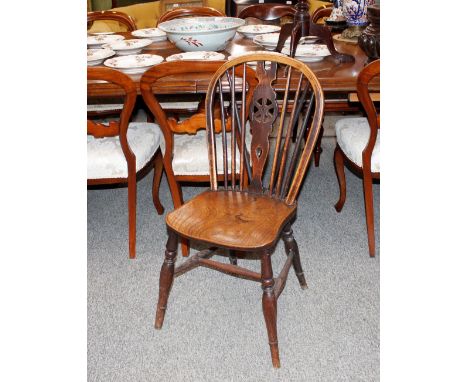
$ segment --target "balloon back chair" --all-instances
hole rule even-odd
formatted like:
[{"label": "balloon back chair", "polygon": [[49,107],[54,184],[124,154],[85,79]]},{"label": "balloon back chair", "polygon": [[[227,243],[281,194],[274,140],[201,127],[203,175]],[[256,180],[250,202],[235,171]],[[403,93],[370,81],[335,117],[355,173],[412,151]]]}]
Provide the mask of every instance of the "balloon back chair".
[{"label": "balloon back chair", "polygon": [[211,7],[190,7],[182,8],[184,7],[179,7],[170,10],[166,12],[159,18],[158,23],[159,24],[163,22],[168,21],[174,19],[186,17],[197,17],[195,16],[203,17],[214,16],[223,17],[226,15],[221,11]]},{"label": "balloon back chair", "polygon": [[[297,210],[296,200],[310,161],[320,128],[324,105],[323,91],[315,75],[306,65],[290,57],[267,53],[261,53],[238,57],[222,65],[212,77],[206,96],[207,139],[211,187],[167,215],[168,238],[164,260],[161,270],[155,328],[160,329],[163,323],[170,291],[174,278],[198,266],[203,266],[231,275],[261,283],[263,291],[262,303],[270,347],[273,367],[280,367],[276,322],[277,310],[277,300],[283,290],[288,273],[292,264],[302,289],[307,287],[300,260],[298,246],[293,236],[291,225]],[[175,267],[178,236],[204,243],[210,248],[194,254],[179,266]],[[286,251],[286,262],[277,278],[273,278],[271,256],[280,237],[284,243]],[[253,91],[252,100],[249,107],[247,92],[247,64],[256,63],[258,84]],[[260,273],[237,265],[238,258],[248,259],[253,254],[261,258]],[[215,105],[226,105],[230,107],[221,109],[221,142],[215,138]],[[210,259],[220,249],[228,250],[230,263],[214,261]],[[296,142],[292,142],[292,131],[295,124],[300,126]],[[248,182],[234,175],[239,172],[247,176]],[[247,146],[248,128],[251,134],[250,151]],[[275,88],[282,89],[281,97],[277,95]],[[232,128],[229,134],[226,129],[228,122]],[[277,79],[277,72],[285,74]],[[217,182],[221,174],[222,182]]]},{"label": "balloon back chair", "polygon": [[129,31],[133,31],[137,30],[136,24],[133,18],[125,13],[116,11],[95,11],[87,13],[87,17],[88,29],[91,28],[93,21],[104,20],[115,21],[119,23],[124,25]]},{"label": "balloon back chair", "polygon": [[294,6],[284,4],[276,3],[265,3],[263,4],[257,4],[251,5],[246,7],[240,11],[238,17],[243,19],[248,18],[255,18],[264,21],[272,22],[273,21],[279,20],[284,17],[294,18],[296,10]]},{"label": "balloon back chair", "polygon": [[[98,81],[104,81],[119,87],[124,92],[125,96],[119,119],[104,123],[87,119],[87,185],[116,184],[126,183],[128,187],[129,254],[130,259],[136,257],[136,220],[137,174],[149,165],[154,165],[155,179],[160,178],[162,171],[162,161],[157,159],[161,157],[160,145],[163,141],[163,136],[158,126],[152,123],[128,123],[134,107],[136,98],[136,88],[132,80],[126,75],[118,71],[108,68],[94,68],[87,68],[88,90],[88,99],[90,89],[94,86],[103,86]],[[163,207],[160,202],[155,187],[153,187],[153,201],[159,215],[163,213]]]},{"label": "balloon back chair", "polygon": [[334,155],[334,162],[340,190],[340,196],[335,208],[337,212],[342,211],[346,198],[346,182],[344,168],[344,163],[363,178],[364,196],[369,253],[371,257],[375,256],[374,210],[373,205],[373,194],[372,187],[373,179],[380,179],[380,117],[372,100],[369,91],[369,82],[375,77],[380,75],[380,59],[363,68],[357,79],[357,91],[358,97],[368,118],[347,118],[339,120],[335,124],[337,143]]},{"label": "balloon back chair", "polygon": [[[163,132],[165,139],[165,150],[163,158],[170,189],[175,209],[183,204],[183,198],[181,186],[181,182],[210,182],[210,176],[206,138],[206,116],[204,103],[202,103],[197,111],[184,120],[179,120],[173,117],[168,117],[152,87],[161,80],[174,75],[193,76],[213,75],[225,61],[175,61],[160,64],[151,68],[145,72],[140,81],[140,88],[145,103]],[[246,97],[250,98],[256,83],[255,73],[251,68],[247,68],[247,81],[250,86]],[[221,111],[219,105],[216,105],[216,132],[221,132]],[[189,254],[188,242],[183,238],[182,243],[182,252],[185,257]],[[156,180],[156,193],[158,193],[162,173],[158,173],[160,178]],[[217,140],[221,143],[221,136],[217,133]],[[230,125],[228,121],[227,130],[230,131]],[[218,180],[223,180],[220,175]]]}]

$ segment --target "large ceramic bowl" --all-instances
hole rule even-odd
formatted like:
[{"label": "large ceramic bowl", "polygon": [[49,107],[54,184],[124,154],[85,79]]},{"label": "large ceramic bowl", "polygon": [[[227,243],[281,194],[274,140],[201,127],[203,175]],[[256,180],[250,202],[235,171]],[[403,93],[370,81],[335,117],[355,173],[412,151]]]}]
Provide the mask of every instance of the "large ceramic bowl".
[{"label": "large ceramic bowl", "polygon": [[159,29],[167,33],[168,39],[176,45],[180,49],[187,52],[194,51],[221,51],[225,49],[228,43],[232,40],[235,35],[237,28],[245,24],[245,20],[232,17],[192,17],[176,19],[164,22],[158,25]]}]

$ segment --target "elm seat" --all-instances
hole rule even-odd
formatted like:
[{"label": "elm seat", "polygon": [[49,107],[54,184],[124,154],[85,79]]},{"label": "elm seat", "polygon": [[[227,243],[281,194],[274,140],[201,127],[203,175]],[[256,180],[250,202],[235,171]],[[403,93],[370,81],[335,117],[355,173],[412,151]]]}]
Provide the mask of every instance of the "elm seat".
[{"label": "elm seat", "polygon": [[[126,178],[128,175],[128,166],[119,141],[119,136],[100,138],[87,135],[87,179],[115,178]],[[152,158],[160,145],[164,146],[164,139],[158,125],[153,123],[130,123],[127,133],[128,143],[136,158],[136,171],[141,170]]]},{"label": "elm seat", "polygon": [[[370,132],[369,124],[367,118],[363,117],[361,118],[346,118],[337,121],[335,125],[337,142],[344,153],[352,162],[362,168],[362,153],[369,140]],[[371,158],[371,172],[380,172],[380,130],[377,133],[377,138]]]},{"label": "elm seat", "polygon": [[213,191],[209,190],[200,194],[166,216],[166,223],[172,229],[176,229],[179,234],[201,241],[224,247],[235,248],[241,250],[256,250],[269,247],[276,241],[284,226],[296,211],[296,204],[288,205],[283,201],[263,195],[244,192],[234,192],[226,190]]}]

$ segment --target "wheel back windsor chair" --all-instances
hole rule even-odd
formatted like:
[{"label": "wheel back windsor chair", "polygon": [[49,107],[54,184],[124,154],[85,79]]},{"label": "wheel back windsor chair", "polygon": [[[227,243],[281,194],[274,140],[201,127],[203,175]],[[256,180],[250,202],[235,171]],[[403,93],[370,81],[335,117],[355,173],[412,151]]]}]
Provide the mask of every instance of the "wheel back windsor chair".
[{"label": "wheel back windsor chair", "polygon": [[[289,57],[272,53],[262,53],[238,57],[222,65],[216,72],[209,85],[206,100],[207,134],[210,169],[210,188],[167,215],[166,221],[169,233],[164,262],[161,269],[159,295],[155,326],[158,330],[162,327],[169,294],[174,278],[198,266],[204,266],[225,273],[261,283],[263,291],[262,305],[268,334],[273,366],[280,367],[276,325],[277,301],[284,287],[289,270],[292,264],[302,289],[307,287],[300,260],[298,246],[293,236],[291,224],[297,209],[296,200],[308,167],[318,135],[324,107],[323,91],[315,75],[305,64]],[[193,255],[175,269],[178,236],[200,241],[207,244],[210,248]],[[283,239],[287,255],[286,262],[278,277],[273,279],[271,256],[280,237]],[[260,273],[237,265],[236,251],[259,254],[261,259]],[[259,83],[254,89],[252,103],[247,108],[247,64],[257,63],[256,73]],[[218,150],[215,137],[214,104],[225,105],[227,100],[230,109],[221,108],[221,120],[222,150]],[[217,248],[230,250],[231,260],[230,264],[211,260]],[[246,155],[247,115],[252,136],[249,159]],[[276,79],[277,70],[286,70],[286,79],[281,85]],[[299,129],[296,141],[292,141],[292,129],[297,124]],[[248,177],[247,184],[234,175],[239,171]],[[229,146],[225,119],[229,120],[231,126]],[[275,88],[282,88],[283,97],[278,97]],[[240,158],[239,163],[235,160],[238,150]],[[218,178],[221,173],[222,181],[218,186]],[[272,149],[270,156],[270,140]]]}]

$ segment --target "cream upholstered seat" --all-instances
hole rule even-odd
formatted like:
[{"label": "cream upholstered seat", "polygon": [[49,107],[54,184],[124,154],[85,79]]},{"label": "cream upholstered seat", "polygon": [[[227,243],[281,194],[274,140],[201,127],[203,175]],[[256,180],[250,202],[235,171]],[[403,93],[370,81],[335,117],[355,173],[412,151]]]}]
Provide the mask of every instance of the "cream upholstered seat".
[{"label": "cream upholstered seat", "polygon": [[[337,141],[344,154],[358,166],[362,168],[362,153],[369,140],[370,132],[369,124],[367,118],[363,117],[361,118],[345,118],[337,121],[335,125]],[[380,172],[380,131],[377,132],[377,137],[371,159],[371,172]]]},{"label": "cream upholstered seat", "polygon": [[[196,135],[182,134],[174,134],[174,145],[172,163],[172,167],[175,175],[209,175],[209,171],[208,150],[206,136],[206,130],[199,130]],[[216,134],[216,139],[217,163],[218,168],[222,168],[222,161],[218,158],[222,158],[222,138],[220,134]],[[238,169],[240,165],[240,154],[237,147],[236,156],[236,168]],[[249,152],[251,138],[250,134],[246,134],[247,150]],[[229,133],[227,136],[227,146],[230,147],[231,143],[231,138]],[[229,151],[228,156],[228,166],[231,167],[231,157]],[[250,130],[247,122],[247,131]]]},{"label": "cream upholstered seat", "polygon": [[[123,153],[118,136],[101,138],[96,138],[88,134],[87,139],[87,175],[88,179],[112,178],[126,178],[128,174],[127,162]],[[136,123],[134,122],[129,124],[127,132],[127,139],[130,147],[136,158],[136,171],[141,170],[152,158],[160,145],[164,145],[164,140],[160,129],[158,125],[153,123]]]}]

